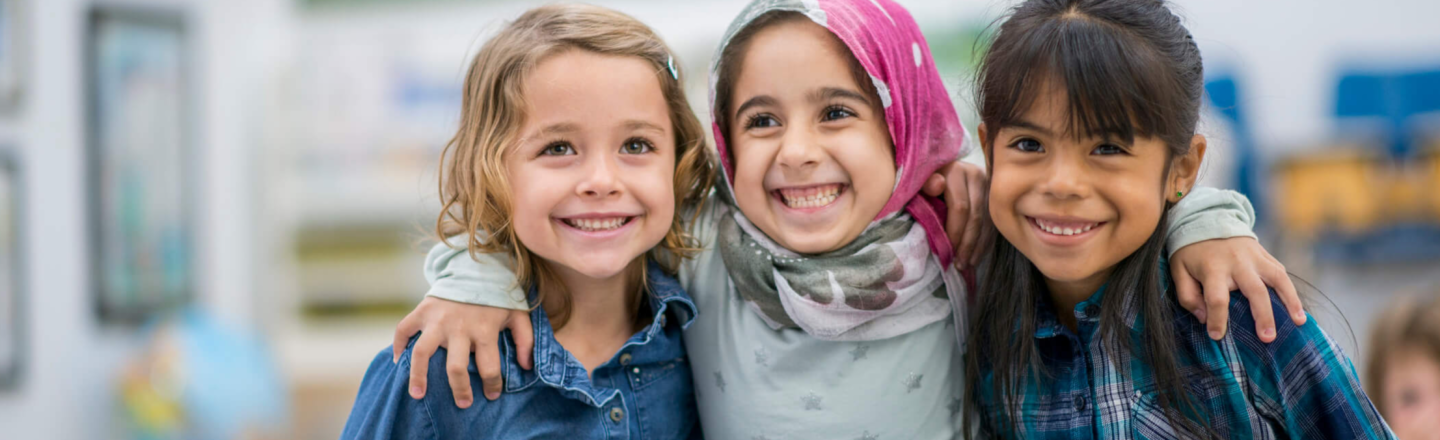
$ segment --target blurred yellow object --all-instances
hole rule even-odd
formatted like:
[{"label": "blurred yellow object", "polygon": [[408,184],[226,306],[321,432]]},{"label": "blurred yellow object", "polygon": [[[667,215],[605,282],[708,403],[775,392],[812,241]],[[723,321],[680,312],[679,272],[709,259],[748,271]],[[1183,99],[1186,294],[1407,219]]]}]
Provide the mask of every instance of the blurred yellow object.
[{"label": "blurred yellow object", "polygon": [[1435,191],[1427,163],[1418,161],[1413,163],[1395,164],[1378,164],[1377,175],[1384,177],[1377,183],[1383,191],[1381,210],[1384,218],[1388,220],[1402,222],[1424,221],[1430,217],[1429,198]]},{"label": "blurred yellow object", "polygon": [[1375,225],[1382,216],[1376,172],[1382,160],[1357,147],[1325,151],[1321,153],[1286,158],[1276,163],[1276,204],[1283,227],[1288,233],[1304,236],[1313,236],[1322,229],[1336,228],[1352,232],[1364,231]]},{"label": "blurred yellow object", "polygon": [[1425,162],[1429,164],[1426,168],[1428,172],[1428,181],[1423,190],[1428,197],[1432,221],[1440,222],[1440,138],[1432,143],[1425,156]]}]

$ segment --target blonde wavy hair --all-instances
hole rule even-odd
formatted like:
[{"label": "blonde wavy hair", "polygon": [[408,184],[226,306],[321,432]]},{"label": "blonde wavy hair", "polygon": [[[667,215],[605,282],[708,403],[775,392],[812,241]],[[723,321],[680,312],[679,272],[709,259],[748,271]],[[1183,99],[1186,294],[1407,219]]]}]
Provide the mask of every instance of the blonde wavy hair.
[{"label": "blonde wavy hair", "polygon": [[534,286],[540,296],[532,307],[544,302],[548,295],[558,294],[555,310],[546,309],[557,330],[568,321],[570,310],[569,292],[543,260],[530,252],[518,238],[510,222],[513,202],[503,160],[506,152],[518,143],[526,107],[522,91],[524,79],[543,59],[566,50],[582,50],[598,54],[641,58],[653,66],[669,110],[677,149],[674,179],[676,210],[672,224],[660,245],[631,263],[628,273],[641,286],[627,300],[634,311],[642,304],[646,260],[656,261],[670,274],[676,273],[680,260],[697,253],[700,243],[687,231],[695,216],[685,219],[681,212],[699,213],[699,208],[709,194],[716,171],[701,123],[690,108],[684,93],[681,73],[667,46],[648,26],[625,14],[597,6],[572,4],[540,6],[524,13],[487,42],[472,61],[464,81],[459,128],[441,155],[439,191],[443,205],[435,230],[443,243],[448,236],[468,235],[467,247],[472,258],[478,253],[507,253],[513,258],[518,285],[523,288]]}]

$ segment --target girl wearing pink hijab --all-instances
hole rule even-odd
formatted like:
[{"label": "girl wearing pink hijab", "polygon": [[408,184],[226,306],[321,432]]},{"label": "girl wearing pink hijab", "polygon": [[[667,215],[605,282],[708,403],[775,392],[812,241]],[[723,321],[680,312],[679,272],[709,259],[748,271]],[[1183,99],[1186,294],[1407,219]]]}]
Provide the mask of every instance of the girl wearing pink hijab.
[{"label": "girl wearing pink hijab", "polygon": [[[713,129],[724,172],[720,192],[697,210],[692,232],[705,248],[681,265],[679,278],[700,311],[684,335],[705,436],[726,439],[837,438],[953,438],[962,433],[962,346],[968,283],[957,270],[952,240],[964,231],[947,231],[945,203],[921,193],[929,178],[972,148],[917,24],[904,8],[890,0],[757,0],[746,7],[728,28],[711,70]],[[443,344],[468,343],[479,358],[489,358],[499,331],[509,327],[516,342],[529,340],[523,295],[514,295],[508,260],[493,254],[470,258],[466,248],[441,244],[431,250],[426,267],[431,295],[397,328],[398,347],[418,330],[425,330],[412,355],[419,360]],[[1234,193],[1202,188],[1175,208],[1170,238],[1177,248],[1216,238],[1252,237],[1248,201]],[[1228,254],[1265,255],[1252,240],[1209,241]],[[482,363],[470,367],[491,391],[502,369]],[[632,383],[614,386],[640,386],[667,372],[635,368]],[[469,395],[471,374],[460,371],[450,386]],[[966,194],[966,185],[951,181],[951,194]],[[1195,255],[1188,267],[1204,266],[1206,253]],[[1253,268],[1270,269],[1271,260],[1257,259]],[[1187,267],[1184,256],[1176,256],[1177,267]],[[1227,301],[1229,289],[1214,288]],[[423,371],[416,386],[424,394]]]}]

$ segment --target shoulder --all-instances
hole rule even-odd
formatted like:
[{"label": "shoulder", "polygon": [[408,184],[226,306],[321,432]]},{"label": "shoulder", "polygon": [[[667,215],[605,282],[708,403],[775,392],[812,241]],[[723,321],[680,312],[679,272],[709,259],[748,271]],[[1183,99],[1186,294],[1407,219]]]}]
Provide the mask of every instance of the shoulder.
[{"label": "shoulder", "polygon": [[1276,338],[1268,343],[1261,340],[1256,331],[1255,316],[1248,300],[1239,291],[1231,293],[1230,319],[1226,339],[1233,342],[1235,352],[1252,378],[1252,384],[1275,393],[1298,395],[1324,389],[1359,389],[1352,362],[1322,328],[1314,317],[1308,315],[1304,325],[1296,325],[1291,319],[1274,291],[1270,289],[1271,314],[1276,326]]}]

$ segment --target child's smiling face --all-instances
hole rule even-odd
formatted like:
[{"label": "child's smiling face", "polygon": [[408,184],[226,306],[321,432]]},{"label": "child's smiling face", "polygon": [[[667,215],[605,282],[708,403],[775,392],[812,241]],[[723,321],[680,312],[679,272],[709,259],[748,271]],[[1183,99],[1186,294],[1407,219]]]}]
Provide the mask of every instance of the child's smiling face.
[{"label": "child's smiling face", "polygon": [[[1067,132],[1069,117],[1064,88],[1049,84],[1016,124],[1000,127],[993,142],[984,146],[992,171],[989,210],[997,230],[1036,266],[1052,288],[1089,295],[1105,282],[1114,266],[1140,248],[1156,230],[1168,197],[1190,188],[1205,148],[1203,137],[1196,135],[1189,154],[1173,162],[1167,176],[1168,147],[1159,138],[1136,136],[1133,143],[1085,136],[1079,139]],[[980,126],[981,139],[987,139],[988,127]]]},{"label": "child's smiling face", "polygon": [[897,180],[892,143],[880,104],[853,78],[848,50],[828,30],[806,19],[777,24],[756,33],[750,43],[733,88],[728,139],[733,158],[735,199],[744,215],[770,238],[791,251],[812,254],[835,250],[855,240],[879,213],[890,197]]},{"label": "child's smiling face", "polygon": [[506,153],[505,167],[511,189],[512,225],[521,242],[563,274],[569,270],[597,280],[619,275],[636,258],[660,243],[671,225],[675,208],[673,180],[676,162],[673,126],[655,68],[640,58],[602,55],[580,50],[569,50],[546,58],[526,77],[523,89],[526,105],[526,120],[520,130],[518,144]]}]

